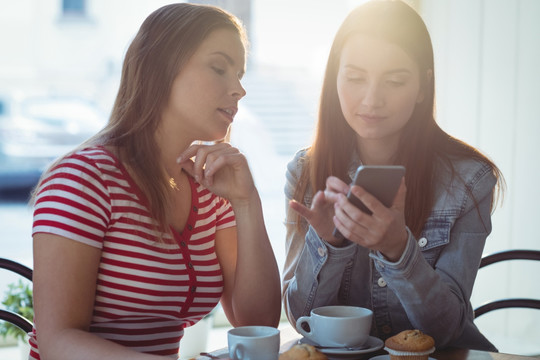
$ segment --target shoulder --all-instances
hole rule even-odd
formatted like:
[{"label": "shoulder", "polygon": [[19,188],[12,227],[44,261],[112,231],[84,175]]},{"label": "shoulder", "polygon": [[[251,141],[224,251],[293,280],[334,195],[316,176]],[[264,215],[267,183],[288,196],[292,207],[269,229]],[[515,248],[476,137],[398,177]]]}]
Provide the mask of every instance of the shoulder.
[{"label": "shoulder", "polygon": [[290,160],[287,166],[287,176],[292,176],[296,178],[300,175],[305,164],[307,159],[307,153],[309,149],[310,148],[304,148],[297,151],[292,160]]},{"label": "shoulder", "polygon": [[61,191],[67,193],[76,191],[93,192],[101,195],[102,199],[108,197],[108,187],[122,185],[125,181],[124,177],[119,164],[112,154],[99,147],[92,147],[79,150],[69,154],[60,159],[47,170],[39,186],[38,193],[54,191]]},{"label": "shoulder", "polygon": [[490,164],[479,160],[468,158],[462,159],[453,158],[449,162],[439,161],[436,166],[436,179],[437,183],[435,196],[438,207],[444,204],[452,204],[460,209],[460,212],[468,210],[481,200],[488,196],[492,196],[494,188],[497,182],[494,170]]},{"label": "shoulder", "polygon": [[285,192],[288,197],[292,199],[295,188],[302,173],[305,163],[307,159],[307,152],[309,148],[303,148],[296,153],[291,161],[287,164],[286,179]]}]

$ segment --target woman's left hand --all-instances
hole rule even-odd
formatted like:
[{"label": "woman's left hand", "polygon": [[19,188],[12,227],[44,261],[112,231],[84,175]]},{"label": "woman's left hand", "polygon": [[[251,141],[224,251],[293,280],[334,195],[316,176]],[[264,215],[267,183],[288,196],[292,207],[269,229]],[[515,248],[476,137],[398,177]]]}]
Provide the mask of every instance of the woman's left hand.
[{"label": "woman's left hand", "polygon": [[344,194],[339,194],[338,200],[335,204],[335,213],[334,222],[339,231],[348,239],[364,247],[381,252],[387,258],[391,261],[397,261],[401,256],[406,246],[408,235],[406,229],[404,212],[406,193],[406,188],[404,179],[403,178],[393,203],[390,208],[385,207],[379,200],[362,188],[358,186],[353,186],[351,190],[353,194],[361,200],[372,213],[371,215],[363,212],[350,202],[349,202]]},{"label": "woman's left hand", "polygon": [[219,143],[212,145],[192,145],[185,150],[177,159],[177,163],[201,184],[217,195],[226,198],[231,202],[247,200],[256,191],[252,175],[245,157],[239,150],[227,143]]}]

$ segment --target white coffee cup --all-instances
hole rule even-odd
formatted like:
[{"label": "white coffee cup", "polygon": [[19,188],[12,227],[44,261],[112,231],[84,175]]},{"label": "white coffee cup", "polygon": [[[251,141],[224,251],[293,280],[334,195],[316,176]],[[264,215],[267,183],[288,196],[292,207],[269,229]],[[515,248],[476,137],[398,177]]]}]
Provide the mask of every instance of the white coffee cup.
[{"label": "white coffee cup", "polygon": [[229,357],[233,360],[277,360],[279,356],[280,338],[280,331],[276,328],[265,326],[245,326],[235,328],[228,331],[228,339]]},{"label": "white coffee cup", "polygon": [[[371,328],[373,312],[369,309],[360,307],[350,306],[327,306],[316,308],[311,310],[311,315],[301,317],[296,321],[296,330],[305,337],[321,346],[336,347],[355,347],[364,345],[368,338]],[[309,331],[304,330],[303,325],[306,324],[309,326]]]}]

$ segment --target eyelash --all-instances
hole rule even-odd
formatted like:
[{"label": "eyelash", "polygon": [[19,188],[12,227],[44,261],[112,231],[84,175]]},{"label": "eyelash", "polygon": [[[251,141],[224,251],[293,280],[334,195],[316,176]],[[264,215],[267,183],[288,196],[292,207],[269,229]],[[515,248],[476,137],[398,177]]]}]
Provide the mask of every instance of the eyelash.
[{"label": "eyelash", "polygon": [[223,75],[225,74],[225,70],[222,69],[214,66],[212,66],[212,69],[219,75]]},{"label": "eyelash", "polygon": [[[391,85],[391,86],[398,87],[402,86],[406,83],[402,81],[388,80],[385,82]],[[347,80],[351,82],[358,83],[362,83],[366,80],[363,78],[359,78],[349,77]]]}]

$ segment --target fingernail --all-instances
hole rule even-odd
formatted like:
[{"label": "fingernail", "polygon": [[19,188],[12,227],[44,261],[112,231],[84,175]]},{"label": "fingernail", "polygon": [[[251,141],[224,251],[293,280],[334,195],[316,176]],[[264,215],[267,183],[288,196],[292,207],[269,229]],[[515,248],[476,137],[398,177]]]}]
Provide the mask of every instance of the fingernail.
[{"label": "fingernail", "polygon": [[183,160],[182,156],[180,156],[176,159],[176,163],[178,164],[182,162]]}]

